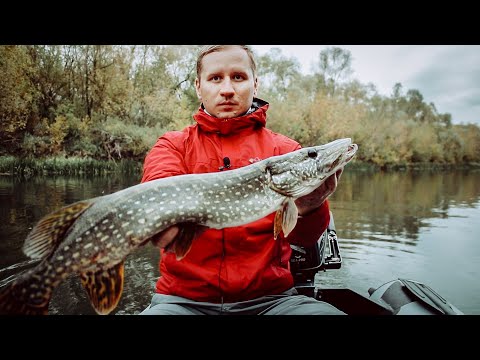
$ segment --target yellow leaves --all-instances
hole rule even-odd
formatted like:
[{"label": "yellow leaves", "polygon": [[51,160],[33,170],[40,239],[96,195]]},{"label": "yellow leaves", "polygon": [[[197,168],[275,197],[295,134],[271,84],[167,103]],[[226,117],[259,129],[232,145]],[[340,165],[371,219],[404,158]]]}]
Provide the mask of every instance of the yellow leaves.
[{"label": "yellow leaves", "polygon": [[467,125],[456,125],[451,128],[457,136],[462,139],[463,149],[463,160],[480,162],[480,129],[478,126],[471,124]]},{"label": "yellow leaves", "polygon": [[25,47],[21,46],[0,46],[0,139],[7,135],[7,137],[16,133],[21,133],[26,127],[28,119],[33,113],[35,103],[38,93],[34,83],[31,81],[30,76],[34,71],[32,64]]},{"label": "yellow leaves", "polygon": [[427,124],[416,124],[415,130],[410,133],[410,143],[412,148],[414,152],[411,160],[417,162],[429,162],[433,160],[439,161],[443,160],[442,148],[438,140],[437,134],[435,130],[431,125]]},{"label": "yellow leaves", "polygon": [[79,123],[78,121],[78,129],[80,132],[80,136],[86,135],[92,127],[94,124],[94,120],[93,122],[92,118],[87,115],[83,117]]},{"label": "yellow leaves", "polygon": [[47,127],[50,137],[53,148],[52,150],[56,153],[61,150],[63,146],[63,142],[68,133],[69,128],[67,123],[67,119],[64,115],[60,115],[55,117],[55,121],[51,124],[47,125]]}]

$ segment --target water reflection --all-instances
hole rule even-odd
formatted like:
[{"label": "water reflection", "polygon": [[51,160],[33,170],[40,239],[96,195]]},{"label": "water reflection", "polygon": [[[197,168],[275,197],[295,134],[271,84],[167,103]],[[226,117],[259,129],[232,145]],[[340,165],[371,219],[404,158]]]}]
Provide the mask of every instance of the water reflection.
[{"label": "water reflection", "polygon": [[[150,245],[136,251],[135,253],[128,256],[125,262],[125,272],[124,289],[119,303],[117,307],[112,313],[118,315],[138,314],[149,304],[159,275],[158,267],[159,255],[158,250]],[[96,313],[90,304],[85,291],[80,283],[80,279],[76,276],[72,277],[61,283],[53,295],[49,308],[49,314],[76,315],[95,315]]]},{"label": "water reflection", "polygon": [[[476,220],[480,214],[480,172],[450,172],[374,173],[345,170],[337,191],[330,199],[340,241],[340,248],[344,261],[341,269],[320,274],[316,280],[323,285],[349,287],[365,294],[369,287],[378,287],[383,283],[398,277],[405,277],[425,282],[466,313],[480,315],[480,286],[476,280],[480,274],[480,248],[475,237],[480,228]],[[26,258],[21,249],[25,238],[32,227],[43,216],[65,205],[79,200],[108,194],[139,182],[139,176],[76,177],[35,177],[26,181],[10,177],[0,177],[0,286],[12,280],[19,272],[34,266],[36,262]],[[149,244],[133,253],[126,259],[124,292],[114,314],[137,314],[149,303],[158,275],[158,250]],[[54,293],[50,306],[51,314],[95,314],[77,277],[72,277],[63,282]]]},{"label": "water reflection", "polygon": [[480,275],[480,246],[475,243],[476,233],[480,231],[480,225],[476,219],[480,216],[480,175],[479,171],[457,172],[369,173],[350,172],[345,171],[338,190],[331,198],[331,205],[340,240],[340,248],[344,261],[341,269],[332,273],[321,274],[316,278],[319,284],[348,287],[366,295],[369,287],[377,287],[393,278],[404,277],[425,282],[467,314],[480,314],[480,285],[474,279]]},{"label": "water reflection", "polygon": [[346,171],[342,176],[341,183],[338,190],[331,197],[332,206],[335,210],[335,217],[342,225],[342,237],[353,239],[364,239],[396,242],[414,245],[422,228],[428,227],[426,220],[434,218],[447,218],[448,210],[453,207],[476,207],[480,190],[478,181],[480,177],[479,172],[457,172],[435,173],[423,172],[401,173],[362,173]]}]

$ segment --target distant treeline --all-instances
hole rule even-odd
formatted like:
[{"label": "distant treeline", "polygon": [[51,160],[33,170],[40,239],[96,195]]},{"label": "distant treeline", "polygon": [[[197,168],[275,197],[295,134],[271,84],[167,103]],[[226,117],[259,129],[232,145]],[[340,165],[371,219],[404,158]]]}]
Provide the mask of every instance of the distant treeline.
[{"label": "distant treeline", "polygon": [[[130,46],[87,45],[27,46],[8,46],[0,46],[0,154],[24,158],[62,157],[89,158],[97,160],[129,159],[141,161],[159,136],[169,130],[180,129],[193,122],[192,115],[199,105],[194,88],[196,55],[200,46],[152,45]],[[451,115],[438,113],[433,103],[427,103],[418,89],[410,89],[405,92],[400,83],[395,85],[389,97],[379,95],[373,84],[363,84],[351,79],[351,53],[345,49],[330,47],[319,53],[316,69],[312,74],[305,75],[300,72],[298,59],[286,57],[278,48],[257,57],[260,86],[259,97],[271,103],[266,126],[295,139],[305,146],[325,143],[340,137],[351,137],[360,147],[355,161],[381,166],[406,166],[418,164],[460,165],[480,163],[480,128],[473,124],[453,126]]]}]

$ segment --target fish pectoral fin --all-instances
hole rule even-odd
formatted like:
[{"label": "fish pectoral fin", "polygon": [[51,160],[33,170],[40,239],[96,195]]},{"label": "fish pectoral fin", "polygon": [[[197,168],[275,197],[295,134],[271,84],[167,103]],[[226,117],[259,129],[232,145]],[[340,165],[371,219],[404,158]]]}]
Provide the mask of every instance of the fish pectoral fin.
[{"label": "fish pectoral fin", "polygon": [[276,212],[274,220],[274,239],[276,240],[281,231],[283,230],[284,236],[286,238],[296,225],[298,217],[298,209],[293,199],[289,197],[282,205],[282,207]]},{"label": "fish pectoral fin", "polygon": [[42,218],[35,226],[28,235],[23,246],[23,252],[32,259],[40,259],[45,257],[55,249],[64,237],[66,232],[82,213],[94,203],[94,201],[88,200],[74,203],[51,213]]},{"label": "fish pectoral fin", "polygon": [[81,282],[87,293],[91,303],[96,312],[101,315],[107,315],[116,307],[120,299],[123,290],[124,278],[124,260],[113,267],[105,270],[101,270],[95,273],[91,272],[83,273],[80,274]]},{"label": "fish pectoral fin", "polygon": [[192,245],[193,239],[198,236],[203,232],[209,228],[196,223],[186,222],[177,224],[175,225],[178,226],[179,230],[177,234],[173,240],[165,247],[165,251],[171,252],[175,253],[177,261],[184,258],[190,250]]},{"label": "fish pectoral fin", "polygon": [[281,233],[282,229],[282,224],[283,210],[283,206],[282,204],[282,208],[276,211],[278,212],[275,213],[274,224],[274,239],[275,241],[280,233]]}]

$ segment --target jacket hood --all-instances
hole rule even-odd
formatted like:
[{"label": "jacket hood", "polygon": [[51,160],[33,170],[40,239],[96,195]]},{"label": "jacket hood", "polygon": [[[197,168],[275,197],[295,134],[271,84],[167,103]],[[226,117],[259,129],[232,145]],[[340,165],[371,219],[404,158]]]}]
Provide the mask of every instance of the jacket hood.
[{"label": "jacket hood", "polygon": [[254,111],[248,113],[237,117],[225,119],[220,119],[206,113],[202,103],[197,112],[193,117],[202,131],[209,132],[215,132],[224,135],[228,135],[236,133],[244,129],[259,127],[265,127],[266,123],[266,112],[269,106],[269,103],[259,98],[254,98],[252,105]]}]

